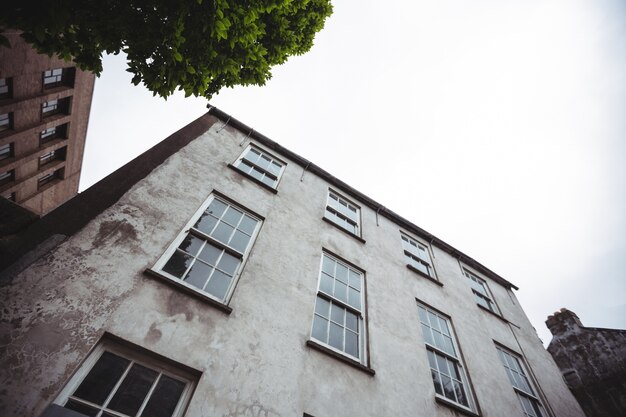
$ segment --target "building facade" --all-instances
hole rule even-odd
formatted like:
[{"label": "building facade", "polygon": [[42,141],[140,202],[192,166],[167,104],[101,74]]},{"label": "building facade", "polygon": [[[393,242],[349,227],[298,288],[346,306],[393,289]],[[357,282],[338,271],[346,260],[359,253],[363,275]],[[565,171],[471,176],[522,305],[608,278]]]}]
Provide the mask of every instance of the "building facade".
[{"label": "building facade", "polygon": [[31,226],[10,255],[15,262],[2,272],[0,291],[5,304],[0,324],[3,353],[0,357],[0,414],[7,416],[113,415],[257,417],[325,416],[507,416],[584,417],[581,410],[514,296],[515,286],[476,261],[307,161],[213,107],[209,112]]},{"label": "building facade", "polygon": [[11,44],[11,49],[0,45],[0,195],[39,215],[44,215],[77,194],[95,77],[92,73],[82,71],[74,67],[72,63],[55,57],[38,54],[17,34],[5,34]]},{"label": "building facade", "polygon": [[562,309],[553,315],[548,317],[546,324],[553,336],[548,348],[568,385],[588,417],[621,417],[626,415],[626,330],[584,327],[576,314],[566,309]]}]

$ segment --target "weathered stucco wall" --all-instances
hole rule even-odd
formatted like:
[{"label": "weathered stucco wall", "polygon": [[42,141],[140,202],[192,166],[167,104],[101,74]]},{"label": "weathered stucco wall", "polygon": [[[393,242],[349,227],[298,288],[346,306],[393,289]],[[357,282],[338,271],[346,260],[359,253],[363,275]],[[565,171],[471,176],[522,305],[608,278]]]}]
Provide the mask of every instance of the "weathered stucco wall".
[{"label": "weathered stucco wall", "polygon": [[[494,340],[525,356],[554,416],[584,417],[511,291],[489,279],[489,286],[507,321],[477,307],[458,259],[434,247],[434,264],[442,287],[405,268],[398,226],[375,212],[362,205],[363,243],[322,221],[329,184],[289,161],[275,195],[226,166],[240,156],[245,134],[219,123],[170,158],[84,228],[2,287],[0,295],[4,301],[0,332],[3,353],[0,359],[0,413],[4,416],[37,416],[49,405],[105,331],[202,372],[186,416],[300,416],[305,412],[317,417],[344,416],[456,416],[457,412],[434,401],[434,389],[419,325],[416,298],[450,316],[482,416],[498,417],[521,414],[520,406],[497,355]],[[212,191],[219,191],[265,218],[230,303],[230,316],[143,271],[153,265]],[[305,345],[309,338],[323,247],[366,270],[370,366],[377,372],[374,377]]]},{"label": "weathered stucco wall", "polygon": [[623,417],[626,413],[626,330],[592,328],[584,327],[575,313],[563,308],[562,310],[549,317],[546,323],[554,336],[548,348],[573,393],[588,417]]}]

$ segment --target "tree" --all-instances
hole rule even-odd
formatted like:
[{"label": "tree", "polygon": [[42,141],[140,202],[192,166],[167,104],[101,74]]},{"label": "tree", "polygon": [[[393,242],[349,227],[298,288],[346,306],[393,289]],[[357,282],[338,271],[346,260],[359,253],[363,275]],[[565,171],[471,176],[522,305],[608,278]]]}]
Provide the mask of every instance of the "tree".
[{"label": "tree", "polygon": [[[285,62],[289,56],[303,54],[312,47],[315,34],[322,29],[326,18],[333,12],[330,0],[54,0],[9,0],[11,4],[3,5],[0,15],[0,30],[16,29],[22,31],[21,36],[38,51],[49,55],[56,54],[65,60],[73,60],[79,68],[101,74],[103,53],[126,53],[128,57],[128,71],[133,74],[132,82],[136,85],[142,83],[155,94],[166,98],[179,88],[187,95],[203,96],[209,99],[223,87],[232,87],[236,85],[263,85],[271,76],[271,67]],[[9,47],[7,38],[0,35],[0,42]]]}]

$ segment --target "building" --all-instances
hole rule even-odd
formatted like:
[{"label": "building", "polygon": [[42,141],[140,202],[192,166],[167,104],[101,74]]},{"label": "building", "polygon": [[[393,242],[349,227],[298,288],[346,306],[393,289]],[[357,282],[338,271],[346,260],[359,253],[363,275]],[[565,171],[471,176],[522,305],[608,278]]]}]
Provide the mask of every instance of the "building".
[{"label": "building", "polygon": [[70,409],[90,415],[164,415],[249,417],[509,416],[584,417],[581,410],[514,296],[515,286],[486,267],[304,159],[214,107],[209,112],[32,225],[6,246],[0,257],[16,261],[1,265],[0,295],[5,302],[0,330],[3,352],[0,358],[0,414],[4,416],[76,416]]},{"label": "building", "polygon": [[82,71],[74,67],[73,63],[54,57],[38,54],[17,34],[5,34],[13,48],[0,47],[0,195],[39,215],[44,215],[77,194],[95,77],[92,73]]},{"label": "building", "polygon": [[546,324],[553,336],[548,349],[562,373],[569,387],[588,417],[622,417],[626,415],[626,330],[595,328],[583,326],[577,315],[571,311],[564,308],[548,317]]}]

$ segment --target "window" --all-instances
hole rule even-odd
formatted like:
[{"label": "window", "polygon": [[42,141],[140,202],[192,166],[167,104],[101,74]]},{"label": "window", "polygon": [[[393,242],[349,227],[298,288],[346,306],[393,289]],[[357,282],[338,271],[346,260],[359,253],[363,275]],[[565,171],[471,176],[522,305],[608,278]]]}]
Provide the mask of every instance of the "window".
[{"label": "window", "polygon": [[56,160],[65,160],[66,151],[66,147],[64,147],[59,149],[53,150],[39,157],[39,166],[40,168],[45,165]]},{"label": "window", "polygon": [[0,186],[4,185],[13,181],[14,181],[15,177],[15,171],[14,170],[10,170],[5,172],[0,172]]},{"label": "window", "polygon": [[325,218],[329,220],[343,229],[355,235],[360,236],[360,208],[347,200],[341,197],[330,189],[329,192],[325,214]]},{"label": "window", "polygon": [[47,101],[42,103],[42,117],[48,117],[58,113],[69,114],[70,100],[71,98],[67,97],[62,99],[55,99]]},{"label": "window", "polygon": [[408,266],[432,278],[436,278],[433,267],[429,250],[427,246],[403,234],[401,236],[402,240],[402,244],[406,261]]},{"label": "window", "polygon": [[41,131],[40,136],[40,145],[52,140],[56,138],[67,138],[67,123],[65,124],[51,127]]},{"label": "window", "polygon": [[195,378],[189,373],[173,365],[140,354],[131,349],[106,342],[96,348],[54,402],[62,407],[81,413],[86,416],[101,417],[135,416],[158,417],[177,417],[182,415],[191,396],[195,383]]},{"label": "window", "polygon": [[14,202],[16,202],[16,192],[8,192],[4,194],[3,193],[2,197]]},{"label": "window", "polygon": [[64,171],[63,169],[59,169],[55,171],[44,175],[38,179],[38,189],[40,189],[44,186],[57,180],[59,180],[63,179],[63,175]]},{"label": "window", "polygon": [[285,164],[266,152],[259,149],[253,145],[249,145],[235,164],[238,169],[275,190],[285,167]]},{"label": "window", "polygon": [[12,129],[12,125],[13,113],[3,113],[5,114],[0,114],[0,132],[7,130]]},{"label": "window", "polygon": [[62,85],[66,85],[72,87],[74,83],[75,73],[75,68],[58,68],[56,69],[47,70],[43,72],[43,88],[46,89],[57,87]]},{"label": "window", "polygon": [[496,346],[501,361],[506,371],[510,381],[519,400],[524,415],[530,417],[542,417],[545,415],[539,400],[536,395],[531,382],[527,376],[522,363],[518,356],[511,353],[498,346]]},{"label": "window", "polygon": [[0,160],[8,159],[14,155],[13,144],[14,143],[7,143],[9,144],[1,145],[0,148]]},{"label": "window", "polygon": [[231,293],[242,265],[253,244],[261,224],[261,219],[221,197],[212,195],[166,252],[154,267],[167,277],[192,289],[200,291],[221,302],[225,302]]},{"label": "window", "polygon": [[430,308],[418,304],[418,309],[422,332],[426,346],[427,354],[435,389],[436,395],[443,399],[470,410],[474,408],[469,386],[460,355],[452,330],[449,319]]},{"label": "window", "polygon": [[12,98],[12,79],[10,78],[0,78],[0,99],[5,99]]},{"label": "window", "polygon": [[364,300],[364,290],[363,273],[325,253],[322,257],[322,262],[311,335],[312,339],[316,340],[343,354],[347,355],[362,363],[365,363],[365,351]]},{"label": "window", "polygon": [[465,269],[463,269],[464,275],[469,279],[470,283],[476,302],[481,306],[493,312],[493,313],[500,314],[495,304],[487,286],[487,283],[482,279]]}]

